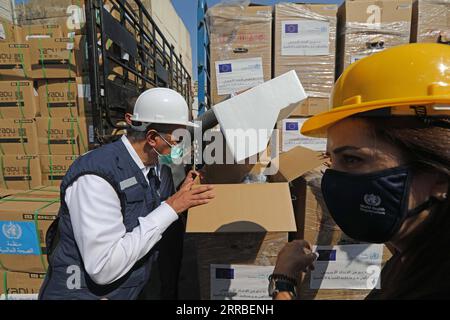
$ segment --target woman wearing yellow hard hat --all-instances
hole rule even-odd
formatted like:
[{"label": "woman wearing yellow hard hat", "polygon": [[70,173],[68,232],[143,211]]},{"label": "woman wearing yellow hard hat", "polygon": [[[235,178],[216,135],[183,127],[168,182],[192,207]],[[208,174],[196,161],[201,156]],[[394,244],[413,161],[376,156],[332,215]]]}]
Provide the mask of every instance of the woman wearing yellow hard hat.
[{"label": "woman wearing yellow hard hat", "polygon": [[[383,268],[380,279],[380,289],[373,289],[367,299],[409,299],[450,298],[450,201],[448,196],[450,185],[450,46],[441,44],[410,44],[389,49],[358,61],[350,66],[336,82],[332,98],[332,110],[309,119],[301,130],[304,135],[328,138],[327,151],[331,160],[331,168],[325,172],[322,182],[323,195],[330,213],[343,232],[355,240],[372,243],[385,243],[394,255]],[[280,252],[274,273],[271,277],[271,294],[276,299],[293,299],[296,295],[295,284],[301,273],[313,268],[316,255],[306,241],[296,241],[289,244]]]}]

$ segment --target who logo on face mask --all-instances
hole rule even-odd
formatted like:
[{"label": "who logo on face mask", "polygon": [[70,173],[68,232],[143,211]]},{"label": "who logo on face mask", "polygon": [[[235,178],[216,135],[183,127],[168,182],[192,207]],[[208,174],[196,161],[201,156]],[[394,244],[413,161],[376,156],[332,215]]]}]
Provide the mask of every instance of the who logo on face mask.
[{"label": "who logo on face mask", "polygon": [[360,207],[360,211],[362,212],[374,214],[379,214],[383,215],[386,213],[386,209],[379,206],[383,203],[381,197],[374,194],[365,194],[363,198],[365,204],[361,204]]},{"label": "who logo on face mask", "polygon": [[364,197],[364,201],[367,205],[377,207],[381,204],[381,199],[379,196],[372,194],[366,194]]}]

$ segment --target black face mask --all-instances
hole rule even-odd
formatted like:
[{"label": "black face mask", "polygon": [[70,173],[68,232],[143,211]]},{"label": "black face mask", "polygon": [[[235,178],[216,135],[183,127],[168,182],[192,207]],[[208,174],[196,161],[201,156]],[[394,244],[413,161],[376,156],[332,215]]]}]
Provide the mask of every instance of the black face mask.
[{"label": "black face mask", "polygon": [[412,179],[412,171],[410,167],[400,167],[367,174],[352,174],[329,169],[325,172],[322,182],[322,190],[325,201],[330,213],[339,227],[350,237],[356,240],[373,243],[383,243],[389,241],[398,231],[401,225],[407,218],[418,214],[434,205],[436,199],[432,198],[416,208],[408,211],[409,195]]}]

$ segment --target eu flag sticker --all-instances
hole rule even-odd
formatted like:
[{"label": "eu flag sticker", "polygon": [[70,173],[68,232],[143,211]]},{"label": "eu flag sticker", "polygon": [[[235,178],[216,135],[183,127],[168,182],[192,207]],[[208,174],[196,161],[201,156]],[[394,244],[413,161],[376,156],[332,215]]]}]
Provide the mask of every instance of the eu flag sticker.
[{"label": "eu flag sticker", "polygon": [[317,250],[317,252],[319,255],[317,261],[336,261],[336,250]]},{"label": "eu flag sticker", "polygon": [[287,122],[286,125],[286,131],[299,131],[299,123],[297,122]]},{"label": "eu flag sticker", "polygon": [[285,27],[285,33],[298,33],[298,24],[286,24]]},{"label": "eu flag sticker", "polygon": [[217,268],[216,271],[216,279],[230,280],[234,279],[234,269],[228,268]]},{"label": "eu flag sticker", "polygon": [[232,72],[232,64],[219,64],[219,73],[228,73]]},{"label": "eu flag sticker", "polygon": [[36,227],[34,222],[1,221],[0,222],[0,254],[29,255],[40,255],[39,244],[39,239],[37,235]]}]

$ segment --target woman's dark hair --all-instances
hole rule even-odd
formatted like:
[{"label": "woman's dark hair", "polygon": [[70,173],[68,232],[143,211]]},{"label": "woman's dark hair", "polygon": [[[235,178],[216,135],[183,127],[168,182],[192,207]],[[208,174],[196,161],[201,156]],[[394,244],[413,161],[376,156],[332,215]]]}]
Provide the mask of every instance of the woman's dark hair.
[{"label": "woman's dark hair", "polygon": [[[408,249],[398,257],[394,257],[383,270],[381,278],[381,289],[372,293],[368,298],[397,299],[450,298],[450,199],[437,203],[426,220],[420,232],[411,242]],[[407,161],[417,170],[429,170],[440,173],[448,178],[450,185],[450,130],[444,127],[434,126],[415,117],[409,118],[366,118],[373,128],[377,137],[399,148],[403,153]]]}]

